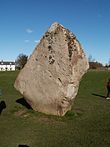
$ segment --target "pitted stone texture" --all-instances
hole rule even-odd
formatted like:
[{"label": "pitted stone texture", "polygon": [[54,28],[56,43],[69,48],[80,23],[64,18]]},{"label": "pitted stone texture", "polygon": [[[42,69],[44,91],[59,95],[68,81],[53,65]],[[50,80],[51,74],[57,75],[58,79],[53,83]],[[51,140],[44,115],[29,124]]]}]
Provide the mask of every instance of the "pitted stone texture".
[{"label": "pitted stone texture", "polygon": [[74,100],[78,92],[79,83],[82,77],[89,67],[89,65],[87,59],[81,46],[75,35],[67,29],[66,29],[61,25],[56,22],[55,23],[51,25],[51,26],[45,34],[33,52],[24,68],[21,70],[16,80],[14,85],[17,90],[24,96],[26,100],[31,106],[35,111],[43,112],[43,113],[62,116],[69,110],[70,110]]}]

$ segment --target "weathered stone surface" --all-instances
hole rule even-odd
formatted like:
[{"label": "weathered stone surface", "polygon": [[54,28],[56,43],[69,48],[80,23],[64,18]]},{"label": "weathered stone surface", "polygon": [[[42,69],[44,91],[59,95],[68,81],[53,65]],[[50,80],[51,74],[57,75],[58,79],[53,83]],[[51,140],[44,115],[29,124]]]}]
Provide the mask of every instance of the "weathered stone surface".
[{"label": "weathered stone surface", "polygon": [[61,25],[56,22],[51,25],[51,26],[45,34],[33,52],[24,68],[21,70],[16,80],[14,85],[17,90],[24,96],[26,100],[31,106],[35,111],[39,111],[48,114],[63,116],[68,110],[70,110],[73,103],[74,99],[77,94],[80,80],[83,75],[87,70],[89,66],[86,57],[82,48],[79,42],[76,38],[76,36],[67,29],[66,29]]}]

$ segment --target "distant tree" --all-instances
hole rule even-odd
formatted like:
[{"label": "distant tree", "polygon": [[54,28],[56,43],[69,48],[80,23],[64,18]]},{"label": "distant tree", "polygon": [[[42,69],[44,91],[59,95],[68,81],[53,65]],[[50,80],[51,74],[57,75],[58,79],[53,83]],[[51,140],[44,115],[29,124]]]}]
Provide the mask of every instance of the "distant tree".
[{"label": "distant tree", "polygon": [[110,68],[110,57],[109,59],[108,65]]},{"label": "distant tree", "polygon": [[92,55],[89,55],[88,60],[90,62],[95,62],[95,59],[93,59]]},{"label": "distant tree", "polygon": [[98,62],[94,59],[93,60],[92,55],[89,55],[88,59],[89,63],[89,68],[92,69],[96,69],[104,67],[103,66],[103,64]]},{"label": "distant tree", "polygon": [[98,69],[103,67],[102,63],[100,63],[96,61],[97,62],[89,62],[89,68],[92,69]]},{"label": "distant tree", "polygon": [[28,56],[24,54],[19,54],[16,60],[16,68],[18,69],[22,69],[27,62],[28,58]]}]

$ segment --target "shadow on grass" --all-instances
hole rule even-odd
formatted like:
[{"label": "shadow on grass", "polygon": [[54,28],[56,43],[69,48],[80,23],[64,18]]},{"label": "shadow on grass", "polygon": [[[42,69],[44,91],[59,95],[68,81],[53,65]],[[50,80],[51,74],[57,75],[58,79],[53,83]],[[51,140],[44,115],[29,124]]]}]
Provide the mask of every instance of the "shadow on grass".
[{"label": "shadow on grass", "polygon": [[32,109],[32,107],[28,104],[24,98],[20,98],[15,101],[20,104],[21,104],[21,105],[26,107],[28,109]]},{"label": "shadow on grass", "polygon": [[30,147],[27,145],[18,145],[18,147]]},{"label": "shadow on grass", "polygon": [[92,95],[97,96],[102,98],[106,98],[107,97],[99,94],[93,93],[92,94]]},{"label": "shadow on grass", "polygon": [[0,116],[4,108],[5,109],[6,108],[6,104],[5,101],[1,101],[0,104]]}]

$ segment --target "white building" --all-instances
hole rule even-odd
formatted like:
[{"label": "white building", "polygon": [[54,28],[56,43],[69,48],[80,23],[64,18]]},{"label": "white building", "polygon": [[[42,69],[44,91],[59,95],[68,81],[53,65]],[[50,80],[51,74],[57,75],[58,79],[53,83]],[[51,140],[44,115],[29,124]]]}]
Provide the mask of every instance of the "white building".
[{"label": "white building", "polygon": [[15,62],[9,61],[0,61],[0,71],[14,71],[15,69]]}]

